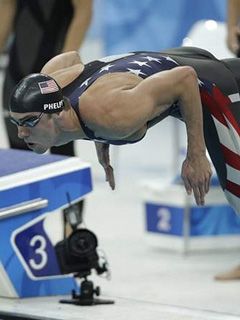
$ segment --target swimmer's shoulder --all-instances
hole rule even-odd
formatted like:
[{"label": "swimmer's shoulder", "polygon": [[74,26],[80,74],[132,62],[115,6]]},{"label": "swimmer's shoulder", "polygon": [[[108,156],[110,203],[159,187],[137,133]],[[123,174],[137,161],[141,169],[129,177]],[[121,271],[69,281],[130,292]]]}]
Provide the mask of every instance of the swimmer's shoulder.
[{"label": "swimmer's shoulder", "polygon": [[77,51],[71,51],[69,52],[63,53],[56,56],[49,60],[43,67],[41,71],[41,73],[46,74],[50,76],[55,79],[62,88],[66,86],[74,80],[83,72],[84,68],[84,64],[83,64],[79,55]]}]

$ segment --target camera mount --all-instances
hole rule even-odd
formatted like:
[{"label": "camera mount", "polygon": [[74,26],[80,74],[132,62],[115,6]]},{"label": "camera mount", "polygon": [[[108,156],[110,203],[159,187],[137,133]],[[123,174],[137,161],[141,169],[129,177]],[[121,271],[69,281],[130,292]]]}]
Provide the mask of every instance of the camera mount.
[{"label": "camera mount", "polygon": [[60,269],[62,274],[67,274],[72,273],[75,278],[83,279],[80,285],[80,292],[78,295],[75,290],[72,290],[72,299],[68,300],[60,300],[61,303],[68,303],[78,305],[111,304],[115,302],[111,300],[96,299],[95,296],[100,296],[100,287],[94,288],[94,283],[86,278],[91,274],[91,270],[95,269],[98,275],[102,274],[109,271],[106,258],[101,264],[99,261],[99,256],[97,251],[98,241],[96,235],[91,231],[85,228],[78,228],[78,226],[82,221],[82,216],[78,206],[71,204],[70,200],[68,195],[69,207],[65,211],[65,219],[71,226],[73,231],[67,237],[65,233],[64,239],[56,244],[55,249],[56,254],[59,264]]},{"label": "camera mount", "polygon": [[86,276],[83,281],[82,280],[80,288],[80,292],[78,295],[75,290],[72,290],[72,299],[70,300],[60,300],[60,303],[71,304],[85,306],[95,305],[104,304],[114,304],[114,300],[110,300],[95,298],[95,295],[98,296],[100,295],[100,288],[98,285],[95,289],[93,281],[88,280]]}]

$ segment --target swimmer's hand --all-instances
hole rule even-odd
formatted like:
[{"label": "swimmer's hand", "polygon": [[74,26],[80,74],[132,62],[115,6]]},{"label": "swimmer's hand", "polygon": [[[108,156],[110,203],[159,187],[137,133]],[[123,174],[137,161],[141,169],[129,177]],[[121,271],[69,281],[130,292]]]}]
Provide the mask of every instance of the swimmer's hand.
[{"label": "swimmer's hand", "polygon": [[98,142],[95,142],[95,145],[97,153],[99,163],[101,164],[105,171],[106,179],[108,182],[112,190],[116,189],[115,188],[115,184],[114,173],[112,166],[110,165],[109,148],[109,144],[102,143]]},{"label": "swimmer's hand", "polygon": [[205,203],[204,199],[209,190],[210,181],[212,174],[211,167],[206,155],[201,155],[192,158],[188,157],[186,158],[182,165],[182,171],[181,175],[185,186],[186,191],[189,195],[193,192],[195,199],[197,205],[204,205]]}]

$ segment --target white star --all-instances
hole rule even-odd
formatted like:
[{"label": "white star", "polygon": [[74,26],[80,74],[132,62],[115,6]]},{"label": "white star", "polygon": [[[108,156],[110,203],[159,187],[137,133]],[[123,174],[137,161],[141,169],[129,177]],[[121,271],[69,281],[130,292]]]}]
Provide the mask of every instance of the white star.
[{"label": "white star", "polygon": [[90,81],[91,77],[87,79],[81,84],[81,86],[79,87],[87,86],[89,81]]},{"label": "white star", "polygon": [[140,69],[134,69],[128,68],[126,69],[133,73],[137,75],[138,77],[141,73],[141,75],[147,75],[143,73],[142,73]]},{"label": "white star", "polygon": [[198,78],[198,84],[201,86],[205,84],[199,79]]},{"label": "white star", "polygon": [[172,57],[167,56],[166,59],[166,60],[174,62],[176,64],[178,64],[176,61],[171,58]]},{"label": "white star", "polygon": [[150,56],[146,56],[145,58],[149,61],[155,61],[159,63],[161,63],[161,59],[152,57]]},{"label": "white star", "polygon": [[108,71],[109,69],[110,68],[115,65],[112,64],[109,64],[105,66],[100,69],[99,73],[100,73],[104,71]]},{"label": "white star", "polygon": [[136,64],[142,67],[142,66],[146,66],[151,68],[152,67],[148,65],[147,62],[144,62],[135,60],[135,61],[130,62],[130,63],[135,64]]}]

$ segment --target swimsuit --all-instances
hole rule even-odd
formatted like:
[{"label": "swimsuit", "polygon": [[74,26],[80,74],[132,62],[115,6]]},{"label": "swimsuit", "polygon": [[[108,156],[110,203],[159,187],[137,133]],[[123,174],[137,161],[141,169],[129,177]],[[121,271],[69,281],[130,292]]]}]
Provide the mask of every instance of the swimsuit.
[{"label": "swimsuit", "polygon": [[[240,179],[240,126],[240,98],[239,94],[240,82],[240,64],[239,59],[232,59],[218,60],[210,53],[203,49],[187,47],[183,47],[160,52],[138,52],[117,56],[107,57],[87,64],[82,74],[66,87],[63,90],[64,95],[68,97],[77,115],[83,130],[89,140],[118,145],[137,142],[142,139],[133,141],[123,140],[107,140],[95,135],[94,131],[87,127],[82,120],[80,115],[81,109],[78,104],[78,100],[81,95],[95,81],[104,74],[116,72],[129,72],[138,75],[143,79],[155,73],[171,69],[178,66],[192,66],[195,70],[198,76],[200,94],[203,107],[203,122],[205,142],[210,156],[216,170],[221,185],[227,198],[236,211],[240,213],[240,186],[238,182]],[[147,123],[147,127],[149,128],[170,115],[183,121],[178,103],[176,102],[167,110],[157,117]]]}]

